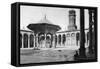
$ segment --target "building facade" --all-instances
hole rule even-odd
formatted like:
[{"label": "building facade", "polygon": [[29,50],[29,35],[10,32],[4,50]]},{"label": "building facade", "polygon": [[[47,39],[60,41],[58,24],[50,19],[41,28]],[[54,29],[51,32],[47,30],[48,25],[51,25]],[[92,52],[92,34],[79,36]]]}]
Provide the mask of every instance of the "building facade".
[{"label": "building facade", "polygon": [[[46,33],[44,33],[40,35],[41,34],[34,34],[34,32],[32,31],[21,30],[20,35],[20,48],[23,49],[37,49],[35,48],[39,49],[43,49],[43,50],[47,49],[58,50],[67,49],[72,50],[76,50],[80,48],[80,30],[71,31],[67,31],[57,32],[54,34],[53,35],[49,33],[44,34]],[[89,33],[88,34],[89,30],[87,29],[85,29],[85,47],[88,47],[89,45],[89,35],[88,37]]]}]

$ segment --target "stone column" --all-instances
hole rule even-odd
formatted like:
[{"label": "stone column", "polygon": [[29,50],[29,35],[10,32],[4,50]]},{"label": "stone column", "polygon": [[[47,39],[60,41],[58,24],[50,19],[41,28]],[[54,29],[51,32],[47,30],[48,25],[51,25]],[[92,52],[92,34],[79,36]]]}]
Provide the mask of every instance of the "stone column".
[{"label": "stone column", "polygon": [[89,45],[89,32],[87,32],[87,45]]},{"label": "stone column", "polygon": [[60,42],[61,45],[59,46],[63,47],[63,37],[61,33],[61,44]]},{"label": "stone column", "polygon": [[74,41],[75,39],[75,46],[77,46],[76,41],[77,43],[76,38],[76,33],[78,32],[75,32]]},{"label": "stone column", "polygon": [[35,49],[37,46],[37,34],[35,32],[35,39],[34,37],[35,41]]},{"label": "stone column", "polygon": [[97,39],[98,35],[97,34],[98,30],[96,29],[99,28],[95,26],[97,26],[97,20],[98,22],[97,18],[98,19],[97,17],[98,13],[97,15],[98,12],[97,7],[94,11],[94,45],[93,43],[94,47],[94,51],[95,55],[96,58],[98,53],[96,52],[99,50],[96,50],[98,45],[96,44],[98,44],[97,41],[98,43]]},{"label": "stone column", "polygon": [[53,46],[53,36],[54,35],[50,34],[51,38],[51,49]]},{"label": "stone column", "polygon": [[56,49],[57,41],[57,35],[55,33],[55,39],[54,44]]},{"label": "stone column", "polygon": [[28,34],[28,48],[30,48],[30,34]]},{"label": "stone column", "polygon": [[87,31],[85,34],[85,44],[87,47]]},{"label": "stone column", "polygon": [[68,37],[66,33],[66,39],[65,46],[69,45],[68,44]]},{"label": "stone column", "polygon": [[78,31],[76,34],[76,42],[77,46],[79,46],[80,40],[80,35]]},{"label": "stone column", "polygon": [[51,48],[54,48],[53,43],[54,39],[53,34],[51,34]]},{"label": "stone column", "polygon": [[46,45],[46,34],[44,35],[45,37],[45,48],[47,48]]},{"label": "stone column", "polygon": [[69,46],[71,46],[71,33],[68,34],[70,34],[69,39]]},{"label": "stone column", "polygon": [[53,35],[53,43],[52,44],[54,49],[55,47],[55,35]]},{"label": "stone column", "polygon": [[22,48],[24,48],[24,43],[23,38],[24,40],[23,35],[23,33],[21,33],[22,35]]},{"label": "stone column", "polygon": [[66,39],[67,43],[66,42],[67,46],[70,45],[68,43],[69,42],[68,39],[69,41],[68,33],[67,33],[66,37],[67,35]]},{"label": "stone column", "polygon": [[60,46],[59,45],[59,35],[57,35],[57,42],[56,47]]},{"label": "stone column", "polygon": [[85,24],[84,13],[84,9],[82,9],[84,8],[80,9],[80,44],[79,55],[80,59],[82,59],[86,57],[85,50],[85,35],[84,28]]},{"label": "stone column", "polygon": [[38,41],[38,32],[36,35],[36,43],[38,49],[38,44],[39,46]]},{"label": "stone column", "polygon": [[92,44],[93,37],[92,30],[93,20],[92,13],[93,15],[93,10],[89,10],[89,54],[92,54],[93,52],[93,42]]},{"label": "stone column", "polygon": [[73,46],[73,41],[72,38],[73,40],[72,33],[70,33],[70,34],[70,46]]},{"label": "stone column", "polygon": [[35,47],[35,38],[36,38],[34,34],[34,46],[32,47]]}]

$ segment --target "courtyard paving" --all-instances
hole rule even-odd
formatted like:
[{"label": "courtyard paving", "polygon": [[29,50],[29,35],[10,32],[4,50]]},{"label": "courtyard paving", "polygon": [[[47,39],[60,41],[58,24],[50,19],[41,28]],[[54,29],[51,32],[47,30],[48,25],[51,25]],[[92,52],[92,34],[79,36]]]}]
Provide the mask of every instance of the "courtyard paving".
[{"label": "courtyard paving", "polygon": [[30,63],[34,63],[47,62],[52,62],[65,61],[74,61],[74,56],[76,52],[74,51],[76,50],[27,50],[27,53],[22,54],[21,52],[20,58],[20,62],[21,64]]}]

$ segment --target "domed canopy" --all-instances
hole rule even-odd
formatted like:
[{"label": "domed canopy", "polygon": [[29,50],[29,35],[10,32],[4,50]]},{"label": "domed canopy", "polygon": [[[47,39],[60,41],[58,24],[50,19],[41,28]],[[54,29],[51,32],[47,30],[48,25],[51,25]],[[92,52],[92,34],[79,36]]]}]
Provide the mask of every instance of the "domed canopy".
[{"label": "domed canopy", "polygon": [[30,24],[27,26],[28,28],[36,33],[40,32],[47,33],[55,33],[55,32],[60,30],[61,29],[60,26],[52,24],[46,17],[46,14],[43,19],[41,19],[38,23],[34,24]]}]

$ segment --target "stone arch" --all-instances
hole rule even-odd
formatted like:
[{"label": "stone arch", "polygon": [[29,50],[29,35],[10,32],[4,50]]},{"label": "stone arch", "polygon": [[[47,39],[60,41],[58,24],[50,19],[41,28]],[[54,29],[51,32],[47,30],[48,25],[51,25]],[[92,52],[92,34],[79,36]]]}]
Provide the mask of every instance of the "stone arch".
[{"label": "stone arch", "polygon": [[51,33],[47,33],[46,36],[46,44],[47,48],[51,48],[52,46],[52,34]]},{"label": "stone arch", "polygon": [[66,36],[67,44],[69,47],[70,43],[70,33],[67,33]]},{"label": "stone arch", "polygon": [[34,38],[33,34],[30,34],[30,47],[33,47],[34,45]]},{"label": "stone arch", "polygon": [[76,33],[76,40],[79,41],[80,37],[80,33],[78,33],[80,32]]},{"label": "stone arch", "polygon": [[63,37],[62,43],[64,44],[66,41],[66,35],[64,33],[63,35],[62,39]]},{"label": "stone arch", "polygon": [[80,40],[80,33],[78,31],[76,34],[76,45],[78,45],[78,41]]},{"label": "stone arch", "polygon": [[55,35],[55,45],[57,45],[57,35]]},{"label": "stone arch", "polygon": [[75,40],[76,42],[75,37],[75,33],[71,33],[71,40],[70,45],[72,45],[72,46],[76,44]]},{"label": "stone arch", "polygon": [[43,33],[39,33],[38,36],[39,41],[38,39],[39,43],[40,41],[45,39],[45,34]]},{"label": "stone arch", "polygon": [[58,42],[60,45],[61,43],[61,35],[59,33],[58,38],[59,39]]},{"label": "stone arch", "polygon": [[70,36],[69,32],[66,36],[66,37],[70,37]]},{"label": "stone arch", "polygon": [[46,39],[49,40],[50,39],[51,41],[52,37],[52,34],[51,33],[47,33],[46,35]]},{"label": "stone arch", "polygon": [[23,43],[24,41],[23,45],[24,43],[24,48],[28,48],[28,36],[25,32],[24,36],[24,40]]},{"label": "stone arch", "polygon": [[73,33],[72,32],[71,37],[74,37],[75,35],[75,33]]}]

